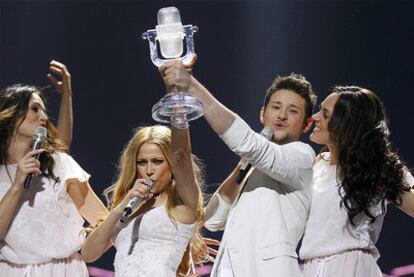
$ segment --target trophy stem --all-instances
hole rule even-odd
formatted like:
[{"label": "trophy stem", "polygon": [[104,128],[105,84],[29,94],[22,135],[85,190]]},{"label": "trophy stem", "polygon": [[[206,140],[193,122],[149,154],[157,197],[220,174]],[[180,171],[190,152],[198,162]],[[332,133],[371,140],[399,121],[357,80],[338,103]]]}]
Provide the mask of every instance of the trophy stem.
[{"label": "trophy stem", "polygon": [[184,128],[188,127],[188,122],[200,118],[204,114],[204,110],[203,103],[198,99],[188,93],[180,92],[167,93],[158,103],[153,106],[152,111],[152,116],[155,121],[162,123],[170,124],[177,128]]},{"label": "trophy stem", "polygon": [[171,125],[175,127],[176,128],[181,129],[188,128],[189,125],[187,120],[187,116],[184,114],[178,114],[180,115],[175,115],[171,116]]}]

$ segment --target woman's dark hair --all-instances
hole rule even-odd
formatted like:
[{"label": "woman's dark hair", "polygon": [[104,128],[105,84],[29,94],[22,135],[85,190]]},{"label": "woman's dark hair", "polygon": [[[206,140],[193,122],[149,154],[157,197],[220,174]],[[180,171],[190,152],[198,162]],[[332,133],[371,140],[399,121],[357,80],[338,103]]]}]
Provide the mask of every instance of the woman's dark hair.
[{"label": "woman's dark hair", "polygon": [[337,150],[338,160],[339,193],[342,199],[341,206],[345,206],[348,211],[348,217],[353,225],[355,216],[363,212],[374,222],[376,217],[371,212],[370,207],[381,202],[383,212],[385,212],[385,199],[398,205],[402,203],[401,194],[410,189],[405,180],[404,164],[396,153],[391,150],[387,120],[383,103],[374,93],[366,89],[354,86],[337,86],[332,90],[339,95],[328,127]]},{"label": "woman's dark hair", "polygon": [[[42,94],[40,89],[34,86],[21,84],[14,84],[0,91],[0,165],[7,165],[9,161],[8,149],[15,131],[23,121],[27,114],[31,97],[35,93],[39,95],[45,104],[45,99]],[[45,144],[47,150],[40,155],[39,159],[41,163],[40,169],[43,175],[50,177],[57,181],[57,177],[53,173],[54,160],[51,155],[54,151],[67,152],[67,148],[64,144],[63,141],[58,138],[58,131],[50,121],[47,121],[46,126],[48,132],[47,135],[47,140]]]}]

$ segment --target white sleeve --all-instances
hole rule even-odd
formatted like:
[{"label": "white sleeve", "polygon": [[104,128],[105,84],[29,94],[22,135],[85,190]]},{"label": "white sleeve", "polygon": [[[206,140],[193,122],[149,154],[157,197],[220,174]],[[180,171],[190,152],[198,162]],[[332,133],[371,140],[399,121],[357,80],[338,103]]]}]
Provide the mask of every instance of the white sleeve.
[{"label": "white sleeve", "polygon": [[205,209],[205,220],[204,227],[213,232],[218,231],[224,230],[228,216],[231,206],[232,205],[226,202],[220,196],[218,192],[214,193]]},{"label": "white sleeve", "polygon": [[55,175],[60,178],[60,180],[64,185],[67,180],[73,178],[77,179],[81,182],[85,182],[89,180],[90,176],[71,156],[62,152],[58,152],[52,155],[55,161],[55,166],[54,170],[56,170]]},{"label": "white sleeve", "polygon": [[409,186],[413,189],[414,189],[414,178],[408,169],[404,169],[406,170],[405,173],[405,179]]},{"label": "white sleeve", "polygon": [[312,169],[315,159],[315,153],[309,145],[301,142],[294,142],[282,145],[277,144],[268,140],[259,134],[253,131],[237,114],[236,118],[230,128],[225,133],[220,136],[231,150],[269,176],[295,189],[302,189],[311,184],[312,176]]}]

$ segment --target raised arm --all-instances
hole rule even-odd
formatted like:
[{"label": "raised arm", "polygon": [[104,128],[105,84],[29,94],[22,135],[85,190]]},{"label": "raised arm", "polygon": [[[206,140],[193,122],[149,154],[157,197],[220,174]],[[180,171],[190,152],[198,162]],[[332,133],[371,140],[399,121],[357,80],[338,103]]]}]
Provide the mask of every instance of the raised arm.
[{"label": "raised arm", "polygon": [[200,194],[199,186],[196,181],[191,155],[191,147],[188,128],[179,128],[171,127],[172,131],[171,136],[172,136],[171,155],[173,169],[177,192],[184,205],[185,206],[191,209],[195,220]]},{"label": "raised arm", "polygon": [[301,142],[294,142],[282,145],[277,144],[268,140],[259,134],[253,131],[240,117],[236,116],[236,119],[229,129],[224,134],[220,136],[230,149],[244,159],[271,177],[287,185],[292,189],[302,189],[307,186],[312,178],[312,169],[315,158],[315,154],[312,148],[308,145]]},{"label": "raised arm", "polygon": [[188,72],[180,61],[176,60],[168,63],[160,67],[160,72],[168,89],[175,87],[185,92],[188,92],[201,100],[205,107],[205,118],[216,133],[220,135],[224,142],[229,146],[231,150],[275,179],[280,181],[289,185],[294,189],[300,189],[309,184],[309,181],[312,177],[312,168],[315,156],[314,152],[310,146],[300,143],[293,143],[279,146],[272,142],[270,142],[258,134],[252,131],[246,123],[230,110],[222,104],[201,84],[192,76]]},{"label": "raised arm", "polygon": [[61,95],[61,99],[59,111],[59,115],[57,124],[57,128],[62,139],[67,146],[70,147],[72,141],[73,131],[73,109],[72,98],[71,77],[70,73],[65,65],[57,61],[52,60],[49,67],[50,72],[47,76],[48,78],[55,88]]},{"label": "raised arm", "polygon": [[175,60],[165,64],[160,67],[159,69],[169,92],[172,87],[175,87],[182,91],[190,93],[202,101],[205,107],[205,112],[204,116],[215,132],[220,135],[224,133],[231,125],[235,118],[234,113],[222,104],[201,84],[193,77],[179,60]]}]

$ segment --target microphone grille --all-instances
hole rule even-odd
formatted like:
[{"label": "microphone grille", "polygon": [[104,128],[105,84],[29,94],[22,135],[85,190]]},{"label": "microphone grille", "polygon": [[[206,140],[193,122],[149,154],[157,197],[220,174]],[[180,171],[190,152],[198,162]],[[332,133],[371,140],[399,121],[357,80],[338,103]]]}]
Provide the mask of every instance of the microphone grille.
[{"label": "microphone grille", "polygon": [[181,19],[179,11],[176,7],[170,6],[172,7],[168,7],[162,8],[158,11],[157,17],[157,21],[158,25],[165,25],[172,24],[181,23]]},{"label": "microphone grille", "polygon": [[35,140],[39,140],[42,141],[46,139],[47,135],[47,129],[45,127],[39,126],[36,130],[33,136],[34,141]]}]

